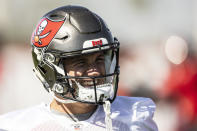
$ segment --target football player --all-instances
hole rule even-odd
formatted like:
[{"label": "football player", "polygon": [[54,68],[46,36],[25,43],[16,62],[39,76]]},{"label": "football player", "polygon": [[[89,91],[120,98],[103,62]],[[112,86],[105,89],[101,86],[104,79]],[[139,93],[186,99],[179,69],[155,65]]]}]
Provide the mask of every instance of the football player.
[{"label": "football player", "polygon": [[64,6],[55,9],[45,14],[41,19],[39,23],[33,32],[31,41],[32,49],[32,54],[34,65],[33,71],[42,83],[44,88],[51,94],[54,99],[50,104],[43,104],[27,109],[6,114],[0,117],[0,129],[9,130],[27,130],[68,131],[79,130],[88,131],[102,131],[106,130],[111,131],[157,131],[157,127],[152,118],[155,110],[155,105],[151,99],[147,98],[139,98],[119,96],[116,97],[120,70],[119,65],[119,49],[120,45],[117,38],[113,37],[110,30],[101,17],[86,8],[79,6]]}]

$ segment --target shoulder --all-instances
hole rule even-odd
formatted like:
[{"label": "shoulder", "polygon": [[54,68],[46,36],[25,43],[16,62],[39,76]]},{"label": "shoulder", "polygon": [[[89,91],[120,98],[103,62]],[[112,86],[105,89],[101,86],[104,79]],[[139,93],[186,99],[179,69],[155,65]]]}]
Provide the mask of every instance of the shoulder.
[{"label": "shoulder", "polygon": [[133,97],[121,96],[117,96],[117,97],[113,103],[112,106],[114,106],[116,108],[121,106],[121,108],[129,109],[128,108],[135,110],[146,109],[152,112],[154,112],[156,107],[155,103],[149,98],[139,97]]},{"label": "shoulder", "polygon": [[42,104],[39,105],[24,109],[11,112],[1,115],[0,116],[0,129],[7,129],[11,130],[12,128],[14,129],[18,129],[18,128],[22,130],[28,127],[25,127],[29,125],[29,123],[33,124],[33,121],[38,119],[42,117],[44,105]]},{"label": "shoulder", "polygon": [[156,107],[155,103],[149,98],[137,97],[131,97],[121,96],[117,96],[117,97],[113,103],[112,104],[112,113],[115,112],[119,112],[118,118],[116,119],[123,119],[123,121],[126,117],[127,121],[125,121],[130,127],[132,129],[138,129],[138,128],[143,131],[143,130],[147,130],[146,128],[154,130],[152,131],[157,131],[157,127],[154,121],[153,122],[153,118]]}]

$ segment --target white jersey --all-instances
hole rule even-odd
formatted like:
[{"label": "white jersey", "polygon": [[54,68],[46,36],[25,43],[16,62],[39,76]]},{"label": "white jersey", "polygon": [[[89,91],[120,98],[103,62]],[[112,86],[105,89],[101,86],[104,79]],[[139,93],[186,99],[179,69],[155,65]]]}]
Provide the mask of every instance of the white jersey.
[{"label": "white jersey", "polygon": [[[83,121],[75,122],[69,118],[54,112],[50,110],[50,106],[46,104],[43,104],[27,109],[13,112],[0,116],[0,131],[8,130],[9,131],[106,131],[105,118],[105,113],[102,106],[98,106],[98,107],[91,117]],[[117,97],[111,106],[111,117],[112,121],[113,131],[156,131],[158,130],[156,125],[152,118],[155,110],[155,105],[151,99],[147,98],[133,97],[117,96]]]}]

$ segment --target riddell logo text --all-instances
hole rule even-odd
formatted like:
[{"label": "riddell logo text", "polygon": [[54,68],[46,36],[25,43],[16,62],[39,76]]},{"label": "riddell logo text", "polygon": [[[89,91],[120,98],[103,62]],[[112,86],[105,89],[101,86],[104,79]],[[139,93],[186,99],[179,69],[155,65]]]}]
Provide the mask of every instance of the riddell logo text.
[{"label": "riddell logo text", "polygon": [[92,41],[92,45],[94,46],[98,46],[103,44],[102,41],[103,40],[98,40],[100,41]]}]

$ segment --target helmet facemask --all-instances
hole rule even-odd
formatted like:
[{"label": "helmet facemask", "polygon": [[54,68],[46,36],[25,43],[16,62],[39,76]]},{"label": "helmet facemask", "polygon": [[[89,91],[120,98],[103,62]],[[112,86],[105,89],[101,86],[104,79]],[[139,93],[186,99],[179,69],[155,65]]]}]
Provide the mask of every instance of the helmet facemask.
[{"label": "helmet facemask", "polygon": [[[106,51],[101,51],[103,52],[104,60],[104,64],[98,66],[104,66],[105,72],[102,74],[98,76],[74,76],[69,75],[69,73],[66,68],[64,68],[65,74],[67,74],[58,79],[58,81],[62,81],[60,82],[65,84],[64,85],[61,92],[56,90],[57,85],[54,86],[53,90],[55,93],[55,95],[62,99],[68,99],[81,102],[96,104],[102,104],[107,100],[113,101],[115,98],[117,90],[117,82],[119,71],[118,73],[117,59],[116,55],[115,50],[108,50]],[[63,64],[65,64],[67,60],[74,59],[71,57],[72,58],[67,57],[69,58],[62,58],[62,62],[59,63],[65,66],[63,67],[67,66]],[[92,54],[87,54],[90,55]],[[74,56],[77,57],[79,56]]]}]

